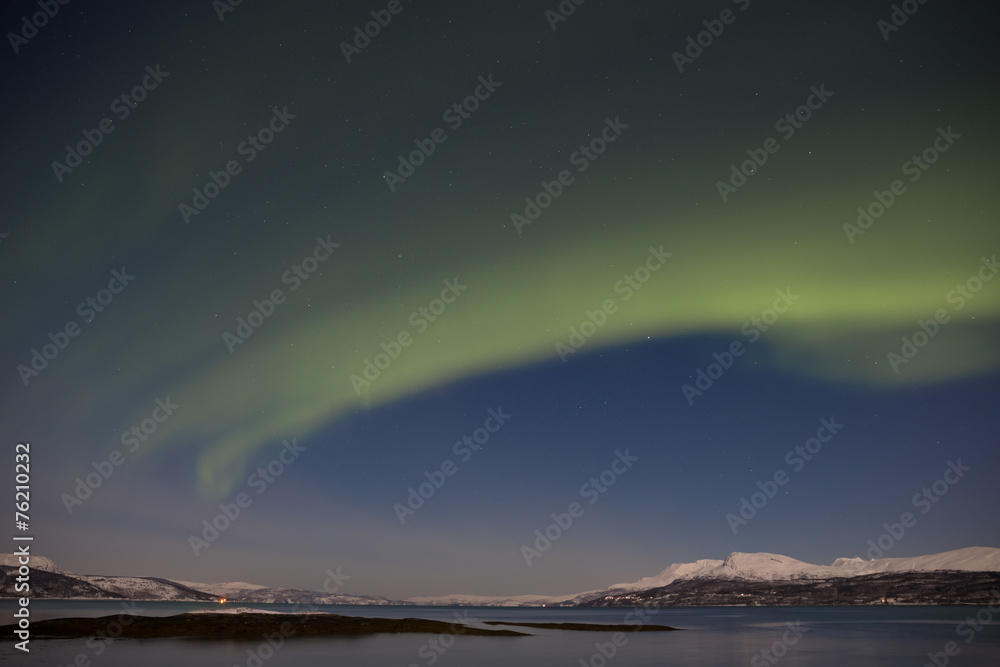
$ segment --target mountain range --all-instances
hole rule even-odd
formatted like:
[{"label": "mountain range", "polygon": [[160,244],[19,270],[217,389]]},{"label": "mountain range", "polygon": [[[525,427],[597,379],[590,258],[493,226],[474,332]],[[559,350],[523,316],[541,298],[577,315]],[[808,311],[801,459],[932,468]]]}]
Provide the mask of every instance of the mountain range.
[{"label": "mountain range", "polygon": [[[31,556],[30,593],[32,598],[212,601],[263,603],[382,605],[535,606],[632,606],[652,603],[662,606],[824,604],[977,604],[1000,596],[1000,548],[972,547],[927,556],[865,560],[858,558],[838,558],[830,565],[815,565],[777,554],[732,552],[724,561],[709,559],[671,565],[654,576],[593,591],[561,596],[534,595],[486,596],[462,594],[392,600],[379,596],[351,595],[264,586],[240,582],[209,584],[176,581],[155,577],[132,577],[70,574],[45,557]],[[0,597],[19,597],[14,588],[18,563],[15,555],[0,555]]]}]

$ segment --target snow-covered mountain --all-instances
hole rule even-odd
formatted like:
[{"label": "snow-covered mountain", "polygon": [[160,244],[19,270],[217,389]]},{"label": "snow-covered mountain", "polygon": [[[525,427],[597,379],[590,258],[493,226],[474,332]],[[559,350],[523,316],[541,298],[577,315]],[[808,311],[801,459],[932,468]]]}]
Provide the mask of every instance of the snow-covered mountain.
[{"label": "snow-covered mountain", "polygon": [[[34,569],[59,574],[67,574],[67,572],[56,566],[54,562],[47,558],[33,555],[30,558],[30,567]],[[0,566],[19,567],[19,555],[15,554],[0,554]]]},{"label": "snow-covered mountain", "polygon": [[830,565],[815,565],[777,554],[733,552],[724,560],[700,560],[693,563],[671,565],[659,574],[632,583],[614,584],[609,590],[641,590],[668,585],[674,581],[698,578],[764,580],[785,580],[807,578],[851,577],[883,572],[902,572],[913,571],[924,572],[948,570],[959,571],[1000,571],[1000,548],[970,547],[933,555],[907,558],[884,558],[868,561],[858,558],[838,558]]},{"label": "snow-covered mountain", "polygon": [[307,591],[299,589],[280,588],[270,587],[242,582],[233,582],[218,584],[207,584],[188,582],[175,582],[190,588],[233,601],[252,603],[330,604],[370,605],[406,604],[379,596],[332,594],[321,591]]},{"label": "snow-covered mountain", "polygon": [[832,565],[814,565],[781,554],[732,552],[725,560],[704,559],[689,563],[672,564],[658,574],[629,583],[619,583],[604,589],[562,596],[529,595],[502,597],[467,595],[409,598],[414,604],[431,605],[523,606],[576,605],[601,597],[664,587],[678,581],[707,580],[784,581],[856,577],[879,573],[924,572],[944,571],[1000,572],[1000,548],[971,547],[932,555],[908,558],[885,558],[868,561],[858,558],[837,558]]},{"label": "snow-covered mountain", "polygon": [[[913,573],[951,572],[1000,572],[1000,548],[972,547],[927,556],[904,558],[885,558],[867,561],[859,558],[838,558],[830,565],[816,565],[778,554],[733,552],[724,560],[709,559],[671,565],[658,574],[629,583],[615,584],[605,589],[560,596],[537,595],[493,596],[459,594],[394,601],[376,596],[331,594],[325,592],[271,587],[243,582],[208,584],[175,581],[151,577],[123,577],[71,574],[48,559],[32,555],[32,596],[42,598],[100,598],[146,600],[195,600],[212,601],[224,598],[234,602],[262,603],[385,605],[395,604],[485,606],[574,606],[605,598],[628,599],[641,597],[642,592],[690,582],[799,582],[805,584],[819,580]],[[0,597],[15,597],[13,586],[18,563],[15,555],[0,555]]]},{"label": "snow-covered mountain", "polygon": [[[370,605],[407,604],[376,596],[329,594],[325,592],[269,587],[242,582],[215,584],[203,584],[173,581],[161,578],[73,574],[55,565],[50,559],[32,555],[30,563],[30,593],[33,598],[80,599],[167,600],[214,602],[222,599],[250,603],[333,604]],[[19,564],[16,555],[0,554],[0,597],[18,597],[14,587]]]}]

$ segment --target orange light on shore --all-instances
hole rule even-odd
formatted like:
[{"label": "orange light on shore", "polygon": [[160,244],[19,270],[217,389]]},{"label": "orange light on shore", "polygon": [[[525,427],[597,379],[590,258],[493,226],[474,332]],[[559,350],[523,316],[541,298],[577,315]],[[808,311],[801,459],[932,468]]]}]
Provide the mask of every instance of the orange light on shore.
[{"label": "orange light on shore", "polygon": [[226,602],[226,598],[220,598],[218,602],[221,604]]}]

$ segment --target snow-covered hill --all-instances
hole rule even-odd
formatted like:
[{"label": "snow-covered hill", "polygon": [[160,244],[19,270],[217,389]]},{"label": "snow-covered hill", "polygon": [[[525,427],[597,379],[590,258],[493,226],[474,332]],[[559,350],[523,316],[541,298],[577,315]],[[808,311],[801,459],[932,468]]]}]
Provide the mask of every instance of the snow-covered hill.
[{"label": "snow-covered hill", "polygon": [[233,582],[218,584],[206,584],[190,582],[176,582],[187,587],[233,601],[260,603],[323,604],[377,605],[404,604],[378,596],[331,594],[321,591],[309,591],[298,589],[268,587],[244,582]]},{"label": "snow-covered hill", "polygon": [[616,584],[608,588],[615,590],[643,590],[667,585],[678,578],[700,576],[706,572],[714,570],[722,566],[725,561],[709,559],[704,559],[689,563],[673,564],[657,575],[641,579],[637,582]]},{"label": "snow-covered hill", "polygon": [[[107,598],[145,600],[213,600],[224,598],[234,602],[263,603],[382,605],[397,604],[489,606],[572,606],[611,596],[620,597],[668,586],[676,582],[701,581],[787,582],[839,578],[851,578],[879,574],[952,571],[977,572],[1000,572],[1000,548],[971,547],[927,556],[904,558],[885,558],[868,561],[858,558],[838,558],[830,565],[816,565],[778,554],[733,552],[724,560],[709,559],[671,565],[658,574],[629,583],[619,583],[605,589],[560,596],[535,595],[489,596],[463,594],[429,597],[416,597],[403,601],[394,601],[378,596],[330,594],[324,592],[270,587],[243,582],[212,584],[173,581],[154,577],[129,577],[77,575],[62,570],[47,558],[31,556],[32,592],[35,597],[66,598]],[[0,597],[13,597],[13,580],[18,564],[16,555],[0,553]]]},{"label": "snow-covered hill", "polygon": [[[31,555],[30,560],[29,567],[38,570],[60,574],[68,574],[63,570],[54,564],[54,562],[47,558],[38,556]],[[19,567],[19,556],[16,554],[0,554],[0,566]]]},{"label": "snow-covered hill", "polygon": [[608,589],[614,591],[642,590],[668,585],[674,581],[698,578],[762,580],[786,580],[804,578],[850,577],[883,572],[899,572],[914,571],[925,572],[947,570],[970,571],[1000,571],[1000,548],[970,547],[933,555],[907,558],[885,558],[868,561],[858,558],[837,558],[832,565],[815,565],[782,555],[766,553],[732,553],[724,561],[712,560],[699,560],[694,563],[674,564],[657,575],[629,583],[615,584]]},{"label": "snow-covered hill", "polygon": [[[57,599],[107,599],[197,601],[216,601],[224,598],[235,602],[260,603],[380,605],[405,604],[377,596],[330,594],[323,591],[277,588],[242,582],[207,584],[173,581],[164,578],[73,574],[55,565],[50,559],[32,555],[30,562],[31,573],[29,578],[31,597]],[[17,555],[0,554],[0,597],[16,597],[15,579],[19,565]]]},{"label": "snow-covered hill", "polygon": [[454,595],[419,597],[408,598],[407,602],[417,605],[436,606],[478,606],[501,607],[544,606],[570,601],[575,595],[554,596],[536,595],[521,595],[505,597],[462,594],[452,594]]},{"label": "snow-covered hill", "polygon": [[763,581],[782,581],[852,577],[878,573],[901,572],[927,572],[951,570],[993,572],[1000,571],[1000,548],[971,547],[939,554],[909,558],[886,558],[867,561],[857,558],[837,558],[832,565],[815,565],[786,556],[767,553],[732,553],[724,560],[705,559],[689,563],[673,564],[656,575],[633,582],[615,584],[606,589],[561,596],[525,595],[507,597],[467,595],[409,598],[410,603],[424,605],[528,606],[575,605],[606,596],[647,590],[666,586],[674,582],[701,579]]},{"label": "snow-covered hill", "polygon": [[884,558],[871,561],[864,561],[860,559],[837,559],[832,567],[857,568],[863,573],[888,572],[956,570],[961,571],[1000,571],[1000,549],[984,547],[970,547],[933,555],[907,558]]}]

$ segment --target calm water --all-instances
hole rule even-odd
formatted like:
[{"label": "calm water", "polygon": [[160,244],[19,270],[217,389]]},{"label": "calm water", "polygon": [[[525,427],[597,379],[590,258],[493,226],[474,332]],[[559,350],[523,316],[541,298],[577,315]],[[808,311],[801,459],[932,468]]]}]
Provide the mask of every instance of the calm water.
[{"label": "calm water", "polygon": [[[1000,616],[976,607],[807,608],[722,608],[666,609],[655,612],[648,622],[682,628],[684,632],[628,634],[625,644],[615,647],[611,633],[568,632],[529,630],[536,636],[516,638],[446,637],[427,635],[380,635],[358,639],[292,639],[275,651],[262,642],[167,640],[120,640],[107,644],[84,640],[32,640],[30,656],[14,650],[11,643],[0,644],[0,662],[27,665],[69,666],[84,656],[95,667],[283,666],[410,667],[483,665],[511,667],[605,665],[620,667],[663,665],[719,666],[838,666],[920,667],[931,662],[927,653],[940,654],[938,663],[961,667],[1000,666]],[[417,617],[453,621],[456,612],[477,620],[616,623],[634,622],[627,609],[610,610],[323,606],[321,610],[348,615],[388,617]],[[71,616],[98,616],[121,613],[121,602],[34,601],[31,606],[34,620]],[[211,605],[161,602],[136,602],[145,615],[170,615]],[[981,630],[959,624],[981,611]],[[0,603],[3,624],[11,622],[11,600]],[[959,654],[951,658],[941,653],[949,642],[956,642]],[[289,610],[286,605],[247,605],[262,609]],[[615,652],[610,659],[603,658],[599,646],[607,653]],[[789,631],[789,622],[799,633]]]}]

